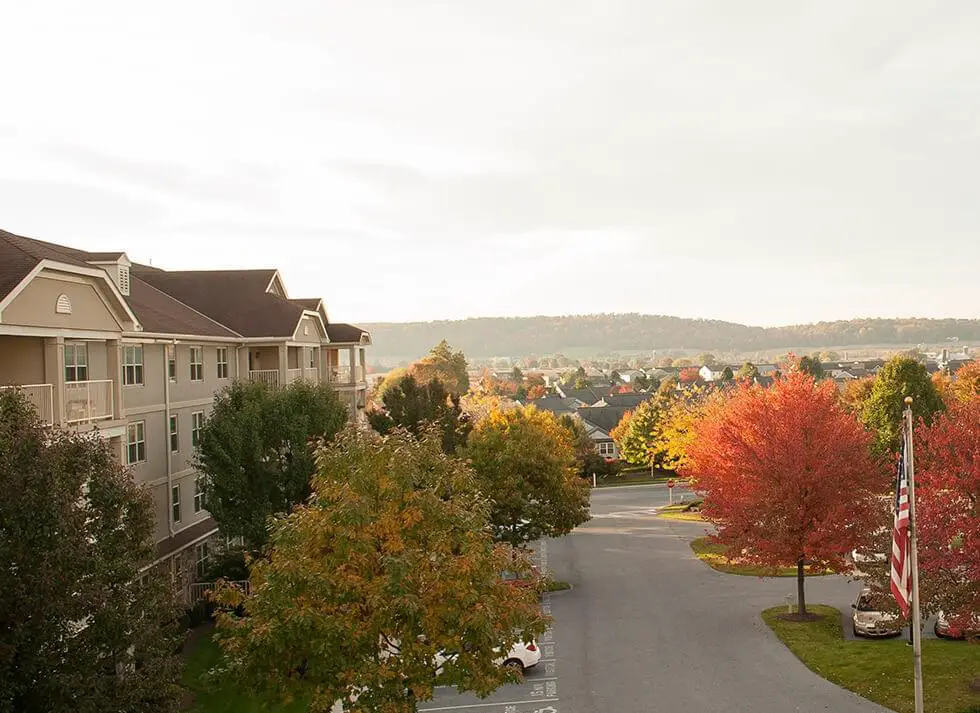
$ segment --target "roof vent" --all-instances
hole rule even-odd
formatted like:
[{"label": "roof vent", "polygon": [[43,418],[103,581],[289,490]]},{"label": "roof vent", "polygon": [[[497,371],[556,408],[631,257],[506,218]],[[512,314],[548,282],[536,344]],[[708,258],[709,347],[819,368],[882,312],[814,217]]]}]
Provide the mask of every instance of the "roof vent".
[{"label": "roof vent", "polygon": [[118,286],[121,293],[125,296],[130,296],[130,267],[121,264],[118,268]]},{"label": "roof vent", "polygon": [[72,306],[68,295],[61,293],[57,299],[55,311],[58,314],[63,314],[68,315],[72,314]]}]

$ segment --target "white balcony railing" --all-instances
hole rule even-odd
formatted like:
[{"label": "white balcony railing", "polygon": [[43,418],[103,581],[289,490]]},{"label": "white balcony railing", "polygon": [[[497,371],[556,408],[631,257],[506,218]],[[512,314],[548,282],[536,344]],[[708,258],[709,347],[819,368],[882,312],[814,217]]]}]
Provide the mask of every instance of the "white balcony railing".
[{"label": "white balcony railing", "polygon": [[[188,585],[187,590],[187,601],[192,604],[208,597],[207,592],[213,592],[216,588],[216,582],[196,582]],[[246,596],[250,594],[250,582],[246,580],[230,581],[229,584],[242,590]]]},{"label": "white balcony railing", "polygon": [[299,379],[303,378],[303,368],[297,368],[295,369],[287,369],[287,383],[290,383]]},{"label": "white balcony railing", "polygon": [[28,385],[0,386],[0,390],[9,389],[15,389],[21,391],[29,402],[35,407],[39,417],[45,424],[50,425],[54,423],[53,392],[53,386],[50,384],[31,384]]},{"label": "white balcony railing", "polygon": [[270,387],[278,387],[279,383],[279,373],[278,369],[271,369],[269,370],[251,370],[248,372],[250,381],[256,381],[261,382]]},{"label": "white balcony railing", "polygon": [[113,382],[109,380],[66,382],[64,386],[65,401],[65,421],[69,424],[83,424],[113,418]]},{"label": "white balcony railing", "polygon": [[361,382],[365,381],[365,368],[362,366],[356,366],[356,381]]},{"label": "white balcony railing", "polygon": [[311,381],[315,383],[319,383],[319,369],[315,367],[308,367],[304,369],[304,378]]},{"label": "white balcony railing", "polygon": [[351,382],[351,368],[348,366],[336,366],[332,368],[332,381],[335,383],[346,384]]}]

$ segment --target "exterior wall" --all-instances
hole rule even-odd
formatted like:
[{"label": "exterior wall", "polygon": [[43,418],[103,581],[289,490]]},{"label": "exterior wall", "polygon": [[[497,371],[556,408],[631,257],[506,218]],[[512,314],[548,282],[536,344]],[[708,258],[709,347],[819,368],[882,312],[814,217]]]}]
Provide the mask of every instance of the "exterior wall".
[{"label": "exterior wall", "polygon": [[323,337],[318,321],[311,317],[303,317],[295,333],[294,341],[309,343],[312,345],[319,345]]},{"label": "exterior wall", "polygon": [[[134,409],[142,409],[148,407],[162,407],[164,400],[164,382],[166,367],[163,344],[143,343],[143,385],[125,385],[121,386],[124,410],[128,413]],[[116,378],[122,379],[121,373]]]},{"label": "exterior wall", "polygon": [[[119,332],[122,328],[120,322],[104,302],[94,286],[94,279],[87,282],[55,279],[39,275],[2,311],[3,324],[83,330],[93,330]],[[60,294],[65,294],[71,302],[72,314],[58,314],[55,310]]]},{"label": "exterior wall", "polygon": [[[228,362],[228,378],[219,379],[217,375],[217,350],[220,345],[210,344],[195,344],[188,342],[179,344],[176,348],[176,381],[170,381],[170,394],[171,402],[188,401],[213,398],[214,393],[230,385],[235,376],[235,346],[226,345]],[[203,381],[191,381],[190,366],[190,351],[191,347],[203,347]],[[275,365],[267,368],[277,368]]]},{"label": "exterior wall", "polygon": [[0,335],[0,385],[13,384],[19,384],[24,385],[45,383],[44,343],[41,338]]}]

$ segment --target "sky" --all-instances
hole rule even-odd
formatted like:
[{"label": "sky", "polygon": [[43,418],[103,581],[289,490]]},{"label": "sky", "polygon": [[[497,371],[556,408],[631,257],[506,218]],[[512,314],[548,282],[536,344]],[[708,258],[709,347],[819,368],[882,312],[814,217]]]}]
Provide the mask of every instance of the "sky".
[{"label": "sky", "polygon": [[362,322],[632,312],[711,318],[764,326],[861,317],[980,317],[980,4],[972,0],[740,0],[446,0],[342,0],[33,2],[0,5],[0,229],[89,250],[125,250],[131,259],[170,269],[279,268],[292,297],[323,296],[332,320]]}]

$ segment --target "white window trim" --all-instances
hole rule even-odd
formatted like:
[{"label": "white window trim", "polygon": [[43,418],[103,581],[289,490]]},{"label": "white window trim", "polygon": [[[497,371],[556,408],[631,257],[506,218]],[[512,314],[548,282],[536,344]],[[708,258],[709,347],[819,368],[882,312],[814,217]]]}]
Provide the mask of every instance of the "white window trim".
[{"label": "white window trim", "polygon": [[[204,381],[204,351],[203,346],[191,346],[189,349],[190,380],[194,382]],[[199,355],[201,361],[195,361],[195,352]],[[199,373],[199,378],[195,378],[195,373]]]},{"label": "white window trim", "polygon": [[[228,379],[230,374],[228,359],[228,347],[219,347],[216,349],[217,355],[217,360],[216,373],[218,379]],[[224,368],[224,372],[222,375],[222,365]]]},{"label": "white window trim", "polygon": [[[143,386],[145,382],[144,349],[142,344],[127,344],[122,346],[122,382],[123,386]],[[133,368],[133,382],[127,381],[127,369]],[[131,354],[134,360],[131,362],[127,360]],[[139,374],[139,380],[135,381],[137,373]],[[137,353],[139,356],[139,360],[135,361]]]},{"label": "white window trim", "polygon": [[[64,362],[65,382],[75,383],[88,380],[89,371],[87,343],[83,342],[67,342],[65,345],[65,357]],[[85,370],[85,379],[78,379],[78,368],[82,366]],[[68,380],[68,368],[74,369],[74,374],[76,378],[72,380]],[[67,356],[70,349],[73,356],[73,364],[69,367]],[[84,364],[79,364],[78,358],[79,354],[84,355]]]},{"label": "white window trim", "polygon": [[[180,483],[176,483],[171,486],[170,505],[170,513],[172,521],[175,523],[180,523],[182,514],[181,510],[180,489]],[[176,517],[173,515],[176,511]]]},{"label": "white window trim", "polygon": [[[167,377],[171,383],[177,383],[177,348],[173,345],[167,345],[166,350],[166,363],[165,367],[167,370]],[[173,373],[170,372],[170,366],[171,362],[174,364]]]},{"label": "white window trim", "polygon": [[198,447],[200,442],[200,433],[203,428],[205,418],[204,415],[204,411],[197,411],[191,413],[191,423],[192,427],[191,444],[192,448]]},{"label": "white window trim", "polygon": [[194,479],[194,486],[193,509],[195,514],[200,512],[206,509],[206,505],[205,501],[204,492],[205,475],[197,475]]},{"label": "white window trim", "polygon": [[[179,453],[180,449],[179,424],[179,414],[171,414],[169,418],[170,422],[168,423],[169,445],[172,453]],[[176,438],[176,448],[174,448],[175,442]]]},{"label": "white window trim", "polygon": [[[140,463],[146,462],[146,438],[145,421],[141,420],[132,422],[127,425],[126,438],[126,459],[127,465],[134,465]],[[137,460],[130,460],[130,446],[136,446]],[[139,459],[139,444],[143,443],[143,457]],[[136,440],[131,440],[131,433],[137,436]],[[137,437],[142,430],[142,438]]]}]

